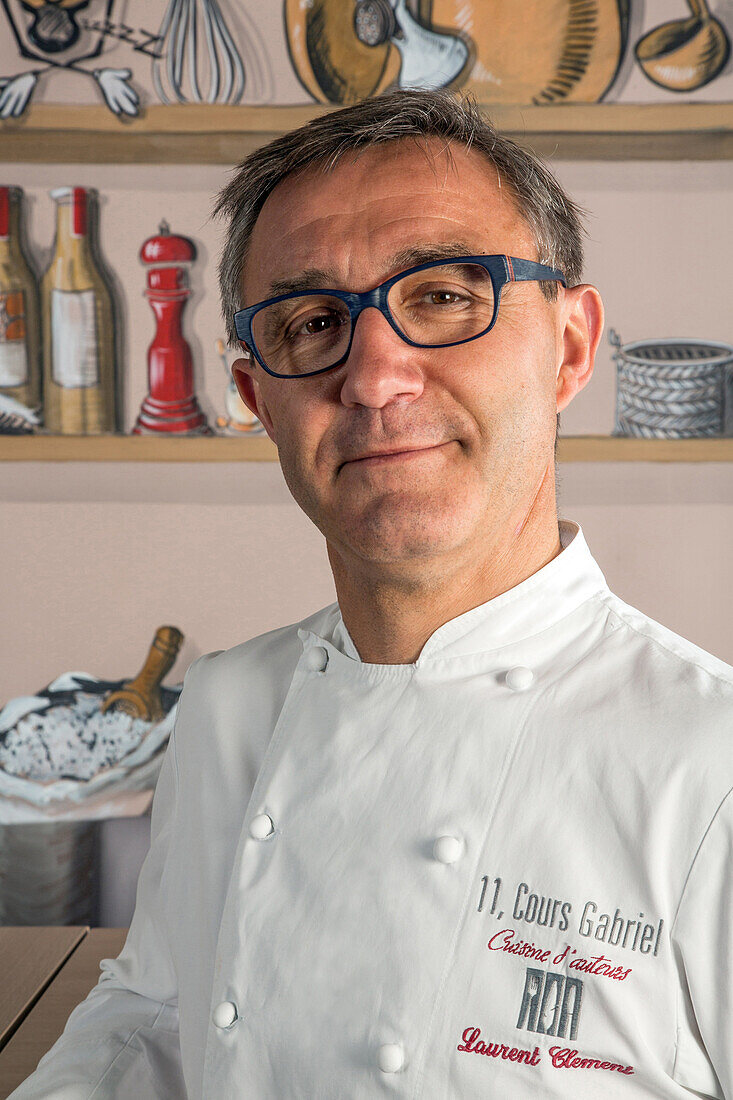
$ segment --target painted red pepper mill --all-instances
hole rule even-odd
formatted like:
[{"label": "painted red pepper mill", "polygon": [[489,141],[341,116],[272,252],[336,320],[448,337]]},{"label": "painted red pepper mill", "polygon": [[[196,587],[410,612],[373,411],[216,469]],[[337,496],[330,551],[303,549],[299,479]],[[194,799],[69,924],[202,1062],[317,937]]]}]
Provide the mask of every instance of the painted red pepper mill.
[{"label": "painted red pepper mill", "polygon": [[149,267],[145,294],[155,315],[157,327],[155,336],[148,350],[148,374],[149,392],[142,404],[132,434],[167,433],[206,435],[213,434],[195,396],[191,348],[182,333],[181,318],[184,305],[191,292],[188,285],[188,267],[196,255],[194,244],[188,238],[172,234],[165,220],[160,223],[158,234],[145,241],[140,252],[140,260]]}]

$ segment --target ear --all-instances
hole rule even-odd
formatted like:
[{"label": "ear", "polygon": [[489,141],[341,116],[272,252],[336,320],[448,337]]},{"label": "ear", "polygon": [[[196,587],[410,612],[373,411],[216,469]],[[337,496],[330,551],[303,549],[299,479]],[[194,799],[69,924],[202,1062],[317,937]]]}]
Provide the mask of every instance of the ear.
[{"label": "ear", "polygon": [[557,365],[556,386],[557,411],[561,412],[588,382],[592,374],[596,351],[602,334],[604,321],[604,308],[600,294],[596,287],[589,284],[580,284],[564,291],[561,313],[562,332],[559,352],[560,358]]},{"label": "ear", "polygon": [[255,368],[250,358],[239,358],[232,363],[231,370],[233,379],[240,397],[249,410],[261,421],[272,441],[277,445],[273,424],[262,393],[260,382],[253,374]]}]

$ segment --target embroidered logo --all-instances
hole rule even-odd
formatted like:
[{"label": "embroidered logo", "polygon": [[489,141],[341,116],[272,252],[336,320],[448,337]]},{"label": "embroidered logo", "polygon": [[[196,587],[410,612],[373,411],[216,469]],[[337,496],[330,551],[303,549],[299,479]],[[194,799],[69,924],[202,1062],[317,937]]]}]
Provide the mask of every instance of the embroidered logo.
[{"label": "embroidered logo", "polygon": [[579,979],[555,972],[549,972],[527,967],[524,989],[516,1027],[534,1032],[573,1040],[577,1037],[583,989],[583,982]]}]

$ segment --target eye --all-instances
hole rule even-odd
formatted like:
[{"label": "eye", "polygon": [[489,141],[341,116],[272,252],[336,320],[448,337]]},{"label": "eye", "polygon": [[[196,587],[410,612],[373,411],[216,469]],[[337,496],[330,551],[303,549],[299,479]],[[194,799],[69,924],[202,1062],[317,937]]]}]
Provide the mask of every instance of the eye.
[{"label": "eye", "polygon": [[410,289],[403,299],[403,304],[410,308],[429,308],[433,307],[444,308],[462,305],[474,300],[471,291],[465,288],[443,284],[425,284]]},{"label": "eye", "polygon": [[291,317],[284,326],[282,335],[286,340],[291,341],[315,337],[334,336],[349,321],[348,312],[344,313],[340,310],[327,307],[318,307],[305,311],[301,311],[296,315]]},{"label": "eye", "polygon": [[428,296],[432,304],[440,305],[443,304],[451,304],[459,300],[462,296],[456,292],[448,290],[442,289],[429,292]]},{"label": "eye", "polygon": [[328,330],[333,325],[335,320],[333,316],[324,314],[307,320],[302,326],[300,330],[308,334],[318,334]]}]

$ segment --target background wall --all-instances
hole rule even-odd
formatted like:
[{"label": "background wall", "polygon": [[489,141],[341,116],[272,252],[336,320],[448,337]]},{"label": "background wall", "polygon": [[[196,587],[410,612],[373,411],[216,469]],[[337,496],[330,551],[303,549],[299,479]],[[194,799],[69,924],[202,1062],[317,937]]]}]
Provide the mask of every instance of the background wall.
[{"label": "background wall", "polygon": [[[33,692],[67,669],[118,679],[136,674],[158,625],[174,624],[186,639],[168,683],[178,682],[198,654],[232,646],[258,633],[297,620],[335,598],[322,537],[291,500],[276,463],[235,464],[0,464],[0,567],[3,629],[0,635],[0,700]],[[553,166],[573,197],[590,210],[586,278],[600,287],[608,320],[592,381],[562,416],[562,434],[610,433],[614,422],[615,372],[607,337],[612,326],[625,342],[646,338],[694,337],[733,342],[729,268],[733,234],[730,206],[733,161],[702,162],[561,162]],[[732,664],[730,547],[733,543],[733,473],[730,464],[587,463],[560,467],[559,515],[578,521],[613,590],[623,599]],[[100,246],[120,288],[126,351],[124,428],[129,432],[146,391],[146,350],[153,333],[153,317],[142,294],[145,275],[136,255],[164,216],[174,231],[193,237],[198,249],[184,329],[194,351],[198,396],[211,421],[222,411],[227,378],[214,344],[223,333],[214,283],[220,231],[208,218],[213,194],[227,180],[227,168],[197,166],[15,165],[0,167],[0,183],[21,185],[30,198],[29,231],[35,260],[44,267],[54,238],[49,188],[63,184],[95,186],[102,197]],[[136,876],[150,838],[147,818],[103,825],[103,924],[127,924],[132,911]]]}]

